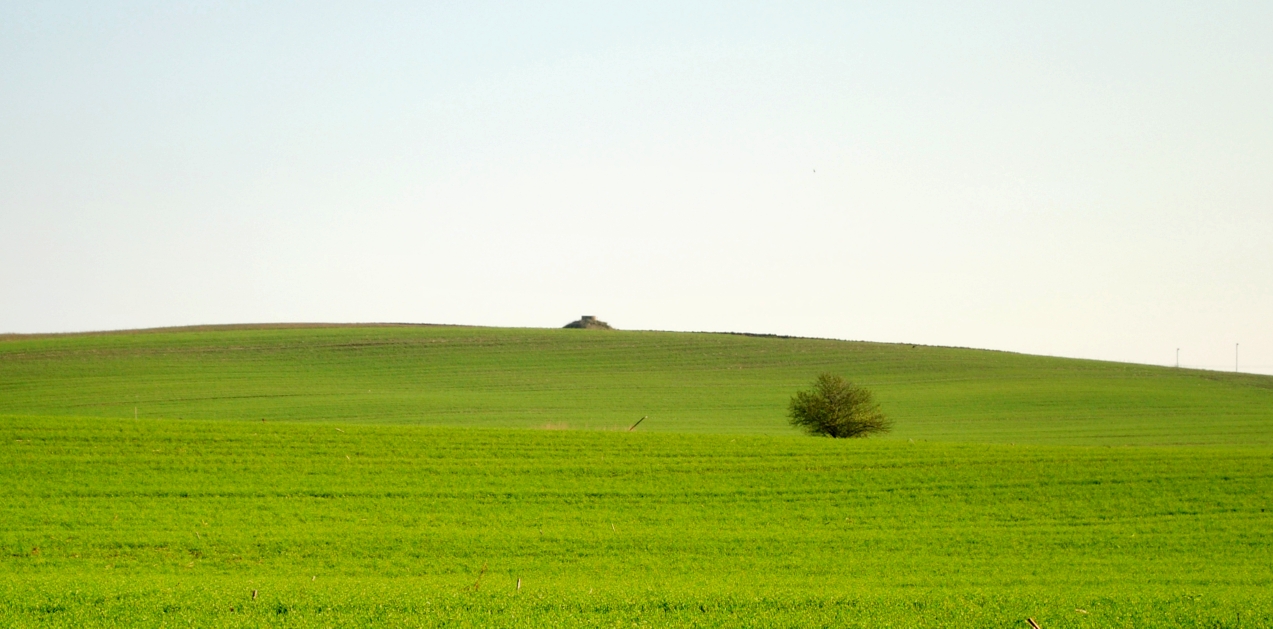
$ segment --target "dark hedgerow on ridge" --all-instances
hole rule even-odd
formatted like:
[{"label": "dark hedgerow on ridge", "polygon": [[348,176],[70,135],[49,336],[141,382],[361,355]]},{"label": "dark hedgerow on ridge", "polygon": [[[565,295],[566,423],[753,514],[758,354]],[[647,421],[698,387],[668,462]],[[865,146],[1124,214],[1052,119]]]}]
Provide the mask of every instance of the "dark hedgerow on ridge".
[{"label": "dark hedgerow on ridge", "polygon": [[869,390],[832,373],[822,373],[815,381],[812,390],[797,392],[790,401],[789,414],[791,424],[815,435],[825,435],[837,438],[862,437],[890,431],[893,424],[885,416]]}]

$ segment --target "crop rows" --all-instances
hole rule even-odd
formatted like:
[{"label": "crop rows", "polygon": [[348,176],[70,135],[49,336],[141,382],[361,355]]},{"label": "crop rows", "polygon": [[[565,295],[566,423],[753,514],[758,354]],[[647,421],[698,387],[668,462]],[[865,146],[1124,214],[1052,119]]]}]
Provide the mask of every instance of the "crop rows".
[{"label": "crop rows", "polygon": [[44,626],[266,625],[505,626],[1011,626],[1031,615],[1048,627],[1269,626],[1273,617],[1273,514],[1269,513],[1273,452],[1262,448],[1121,448],[837,441],[802,437],[434,428],[417,426],[9,417],[0,420],[0,624]]}]

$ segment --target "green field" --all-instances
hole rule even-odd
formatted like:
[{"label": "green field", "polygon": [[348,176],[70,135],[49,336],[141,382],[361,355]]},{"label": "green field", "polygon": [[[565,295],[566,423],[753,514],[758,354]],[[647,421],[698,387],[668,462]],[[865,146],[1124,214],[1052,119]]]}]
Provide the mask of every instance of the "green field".
[{"label": "green field", "polygon": [[492,427],[618,429],[648,414],[643,431],[793,434],[784,417],[790,396],[824,370],[838,372],[871,388],[897,426],[892,438],[984,442],[1125,445],[1224,444],[1273,446],[1273,377],[1187,370],[953,348],[712,334],[444,327],[440,326],[356,327],[175,330],[107,334],[16,337],[0,341],[0,414],[54,416],[366,422]]},{"label": "green field", "polygon": [[[1273,627],[1273,379],[960,349],[728,335],[404,326],[199,330],[0,339],[0,626],[483,626],[1024,627],[1027,616],[1051,627]],[[870,386],[898,426],[888,439],[840,441],[797,435],[784,424],[785,400],[823,369],[842,373]],[[639,431],[613,430],[645,416]]]}]

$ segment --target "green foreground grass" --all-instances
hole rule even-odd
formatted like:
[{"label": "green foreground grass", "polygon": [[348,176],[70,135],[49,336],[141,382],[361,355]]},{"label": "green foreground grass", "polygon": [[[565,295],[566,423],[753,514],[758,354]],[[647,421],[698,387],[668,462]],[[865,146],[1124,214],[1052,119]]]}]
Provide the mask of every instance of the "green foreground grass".
[{"label": "green foreground grass", "polygon": [[842,441],[791,436],[657,434],[303,423],[7,417],[0,423],[0,623],[7,626],[552,626],[957,627],[1020,626],[1030,616],[1046,627],[1273,627],[1273,452],[1265,448],[1101,447]]},{"label": "green foreground grass", "polygon": [[644,431],[793,434],[785,419],[787,400],[822,371],[833,371],[870,387],[896,425],[893,439],[1056,444],[1273,445],[1273,377],[1186,370],[964,349],[810,339],[785,339],[716,334],[410,326],[252,327],[8,338],[0,341],[0,414],[22,415],[361,422],[528,428],[623,429],[645,415]]}]

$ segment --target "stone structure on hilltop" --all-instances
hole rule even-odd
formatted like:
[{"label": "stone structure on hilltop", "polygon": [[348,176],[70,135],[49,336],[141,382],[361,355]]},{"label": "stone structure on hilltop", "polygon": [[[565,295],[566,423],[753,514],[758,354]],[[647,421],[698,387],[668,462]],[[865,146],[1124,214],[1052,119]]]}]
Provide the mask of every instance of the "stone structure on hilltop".
[{"label": "stone structure on hilltop", "polygon": [[578,320],[565,325],[564,328],[581,329],[604,329],[608,330],[613,329],[609,324],[603,321],[597,320],[595,316],[585,315]]}]

